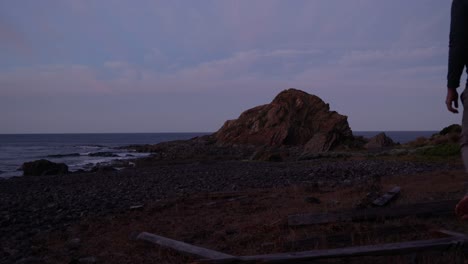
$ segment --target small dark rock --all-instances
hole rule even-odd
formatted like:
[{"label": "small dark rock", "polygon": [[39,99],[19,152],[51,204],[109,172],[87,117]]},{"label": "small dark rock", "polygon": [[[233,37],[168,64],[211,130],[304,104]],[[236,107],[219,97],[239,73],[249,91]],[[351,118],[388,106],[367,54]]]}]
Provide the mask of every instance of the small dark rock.
[{"label": "small dark rock", "polygon": [[324,157],[323,154],[319,153],[305,153],[301,154],[298,158],[299,161],[306,160],[310,160],[319,159]]},{"label": "small dark rock", "polygon": [[19,264],[42,264],[46,263],[43,259],[36,257],[26,257],[21,259],[14,263]]},{"label": "small dark rock", "polygon": [[264,147],[259,147],[253,154],[250,158],[252,160],[263,161],[276,162],[280,162],[284,161],[284,158],[289,155],[288,154],[284,149],[282,149],[275,147],[266,147],[262,146]]},{"label": "small dark rock", "polygon": [[238,230],[234,229],[228,229],[225,231],[226,235],[233,235],[238,233]]},{"label": "small dark rock", "polygon": [[315,197],[306,197],[304,200],[309,203],[316,204],[320,204],[321,202],[321,200]]},{"label": "small dark rock", "polygon": [[23,170],[23,175],[26,176],[31,176],[54,175],[60,175],[69,173],[67,164],[62,163],[56,163],[43,159],[39,160],[38,160],[30,162],[26,162],[22,165],[21,169]]},{"label": "small dark rock", "polygon": [[91,169],[91,172],[109,172],[116,171],[116,169],[115,168],[111,166],[101,165],[97,165]]},{"label": "small dark rock", "polygon": [[5,248],[2,248],[2,250],[5,254],[9,256],[16,255],[18,254],[18,250],[16,249],[12,249],[7,247],[3,247]]},{"label": "small dark rock", "polygon": [[342,181],[342,185],[345,186],[351,186],[352,185],[352,181],[349,179],[345,179],[347,180]]},{"label": "small dark rock", "polygon": [[80,258],[78,261],[78,263],[88,264],[91,263],[96,263],[97,261],[96,257],[86,257],[84,258]]},{"label": "small dark rock", "polygon": [[77,238],[75,238],[70,240],[64,245],[69,249],[72,250],[78,249],[81,245],[81,239]]},{"label": "small dark rock", "polygon": [[35,245],[31,246],[31,251],[34,255],[38,255],[40,252],[44,251],[44,247],[40,246],[33,246]]}]

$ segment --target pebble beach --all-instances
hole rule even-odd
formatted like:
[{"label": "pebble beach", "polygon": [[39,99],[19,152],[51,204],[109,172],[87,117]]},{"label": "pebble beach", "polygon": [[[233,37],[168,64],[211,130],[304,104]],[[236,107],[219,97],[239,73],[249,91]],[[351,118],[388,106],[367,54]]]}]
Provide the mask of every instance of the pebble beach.
[{"label": "pebble beach", "polygon": [[331,188],[367,186],[383,178],[395,175],[408,175],[440,170],[461,169],[444,163],[379,160],[322,160],[278,163],[270,162],[234,161],[182,162],[178,164],[158,163],[116,171],[63,175],[62,176],[18,177],[0,181],[0,263],[31,263],[20,261],[30,258],[39,263],[49,263],[44,252],[38,252],[33,245],[34,237],[49,232],[63,230],[90,217],[102,217],[121,213],[159,201],[176,197],[188,196],[199,193],[244,191],[299,186],[305,186],[321,188]]}]

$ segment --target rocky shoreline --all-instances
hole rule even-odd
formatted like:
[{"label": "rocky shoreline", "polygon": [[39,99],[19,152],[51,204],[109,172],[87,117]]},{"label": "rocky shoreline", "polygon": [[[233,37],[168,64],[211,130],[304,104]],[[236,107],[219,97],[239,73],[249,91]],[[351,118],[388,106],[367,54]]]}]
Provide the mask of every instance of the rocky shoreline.
[{"label": "rocky shoreline", "polygon": [[0,242],[0,263],[16,263],[29,256],[41,255],[33,246],[33,239],[36,235],[54,230],[66,229],[70,225],[90,217],[118,214],[168,198],[206,192],[220,192],[270,188],[300,185],[318,189],[335,188],[346,186],[358,186],[365,188],[383,177],[394,175],[408,175],[431,171],[461,169],[444,163],[429,163],[381,160],[364,160],[325,160],[275,163],[270,162],[234,161],[176,162],[156,162],[150,165],[116,171],[76,174],[60,176],[20,177],[0,181],[0,233],[2,234]]},{"label": "rocky shoreline", "polygon": [[[216,133],[187,140],[165,142],[154,145],[140,145],[123,147],[137,152],[152,153],[150,157],[120,161],[114,164],[119,170],[107,165],[94,167],[91,171],[69,173],[67,165],[41,160],[23,164],[23,171],[26,176],[0,180],[0,263],[51,263],[43,237],[51,233],[66,232],[73,226],[93,218],[110,218],[126,214],[130,211],[153,207],[159,203],[166,207],[172,206],[167,200],[215,192],[229,192],[271,190],[300,186],[319,194],[349,188],[355,189],[367,196],[379,195],[382,181],[394,176],[405,177],[431,172],[461,170],[461,163],[453,158],[459,155],[458,138],[458,127],[450,127],[428,139],[419,139],[404,146],[396,144],[383,133],[369,139],[353,136],[346,117],[330,110],[329,106],[319,98],[294,89],[289,89],[279,94],[272,103],[247,110],[236,120],[229,121]],[[96,258],[84,258],[82,262],[75,259],[69,263],[96,263]],[[78,238],[71,238],[63,248],[72,247],[80,242]],[[97,152],[96,156],[115,157],[111,152]],[[354,206],[366,206],[360,203]],[[68,257],[66,250],[63,255]]]}]

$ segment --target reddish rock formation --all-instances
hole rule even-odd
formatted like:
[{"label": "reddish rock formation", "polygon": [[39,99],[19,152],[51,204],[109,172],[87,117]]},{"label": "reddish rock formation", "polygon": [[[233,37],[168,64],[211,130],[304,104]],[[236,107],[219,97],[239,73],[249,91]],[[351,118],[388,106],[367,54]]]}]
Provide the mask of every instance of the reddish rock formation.
[{"label": "reddish rock formation", "polygon": [[329,106],[318,97],[295,89],[289,89],[278,94],[274,100],[269,104],[258,106],[248,110],[241,114],[238,119],[226,121],[222,128],[215,135],[217,142],[223,144],[245,144],[261,146],[304,145],[307,152],[321,152],[330,150],[339,145],[345,140],[352,138],[352,132],[348,124],[346,116],[341,115],[334,111],[330,111]]}]

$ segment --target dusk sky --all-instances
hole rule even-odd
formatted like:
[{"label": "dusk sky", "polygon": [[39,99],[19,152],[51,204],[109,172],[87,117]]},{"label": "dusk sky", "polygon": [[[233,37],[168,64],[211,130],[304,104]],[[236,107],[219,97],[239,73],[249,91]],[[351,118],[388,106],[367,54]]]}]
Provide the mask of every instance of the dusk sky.
[{"label": "dusk sky", "polygon": [[331,105],[331,109],[347,116],[352,131],[375,130],[439,130],[450,124],[460,122],[462,116],[449,113],[445,107],[448,42],[451,1],[431,0],[234,0],[159,1],[141,0],[134,1],[104,0],[2,0],[0,7],[0,133],[139,132],[212,132],[220,128],[225,120],[237,118],[241,112],[258,105],[268,103],[282,90],[293,87],[318,96]]}]

